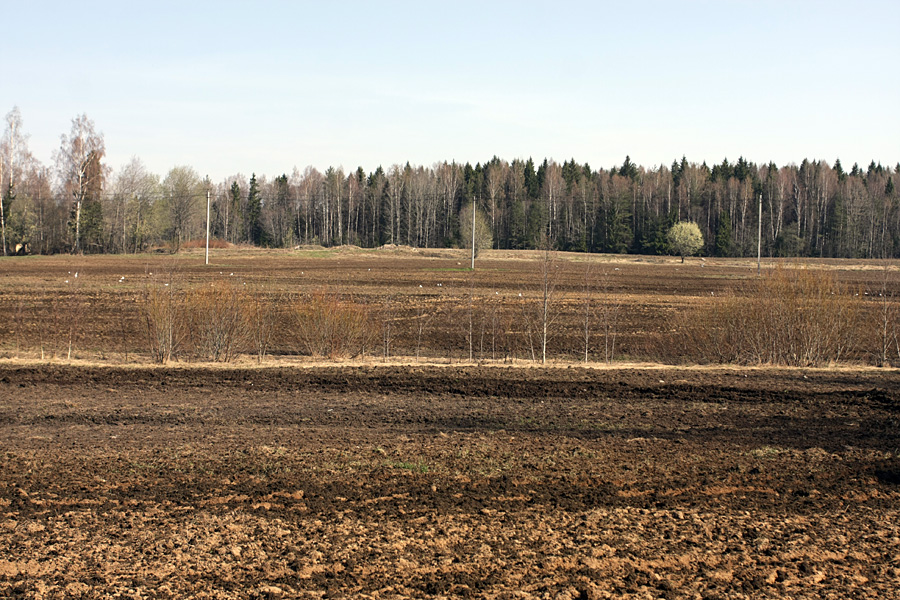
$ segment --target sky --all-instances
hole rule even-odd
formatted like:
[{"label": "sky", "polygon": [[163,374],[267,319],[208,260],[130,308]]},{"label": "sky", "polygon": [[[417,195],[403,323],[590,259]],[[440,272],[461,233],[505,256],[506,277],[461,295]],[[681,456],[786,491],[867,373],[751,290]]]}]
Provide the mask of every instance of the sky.
[{"label": "sky", "polygon": [[0,0],[0,115],[18,106],[31,153],[48,167],[76,115],[86,114],[105,137],[107,164],[117,171],[135,156],[161,177],[174,166],[187,165],[216,182],[238,173],[275,176],[308,166],[374,169],[407,162],[428,167],[439,161],[484,162],[493,157],[574,160],[599,168],[620,165],[626,156],[647,168],[685,157],[691,162],[714,164],[742,156],[753,162],[800,163],[804,158],[867,166],[871,160],[893,166],[900,162],[900,5],[896,0],[725,0],[550,2],[509,1],[254,1],[59,2]]}]

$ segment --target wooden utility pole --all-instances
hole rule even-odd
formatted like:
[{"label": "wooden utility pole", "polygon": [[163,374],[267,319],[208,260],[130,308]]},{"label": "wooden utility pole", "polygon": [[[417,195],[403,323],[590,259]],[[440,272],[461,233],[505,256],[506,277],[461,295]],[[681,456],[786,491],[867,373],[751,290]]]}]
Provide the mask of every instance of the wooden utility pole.
[{"label": "wooden utility pole", "polygon": [[207,189],[207,204],[206,227],[206,243],[205,260],[205,264],[208,265],[209,263],[209,247],[210,225],[210,193]]},{"label": "wooden utility pole", "polygon": [[761,272],[761,242],[762,220],[762,193],[759,196],[759,208],[758,231],[758,268],[757,275],[760,276]]}]

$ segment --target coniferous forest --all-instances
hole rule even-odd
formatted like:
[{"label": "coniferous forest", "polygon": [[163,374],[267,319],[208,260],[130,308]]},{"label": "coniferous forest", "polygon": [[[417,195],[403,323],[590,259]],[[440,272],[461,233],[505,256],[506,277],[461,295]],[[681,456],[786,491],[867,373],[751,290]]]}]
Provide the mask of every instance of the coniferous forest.
[{"label": "coniferous forest", "polygon": [[900,164],[886,167],[874,160],[865,166],[805,159],[784,165],[754,163],[742,157],[710,164],[679,157],[670,164],[639,165],[626,156],[620,165],[599,168],[573,160],[492,158],[476,163],[443,162],[428,166],[407,164],[347,171],[342,167],[306,168],[272,177],[236,174],[218,182],[202,178],[190,165],[176,166],[163,175],[150,172],[137,157],[116,171],[106,163],[104,138],[85,114],[75,118],[48,167],[30,154],[17,107],[7,115],[0,145],[0,219],[3,253],[134,253],[162,247],[176,252],[184,245],[205,236],[207,193],[210,201],[211,237],[230,243],[285,248],[313,244],[328,246],[350,244],[368,247],[393,244],[421,247],[466,246],[460,233],[461,211],[473,201],[490,230],[494,249],[539,248],[547,241],[558,250],[612,253],[669,254],[665,232],[677,221],[696,221],[704,235],[706,256],[755,256],[761,206],[763,256],[787,257],[897,258],[900,254]]}]

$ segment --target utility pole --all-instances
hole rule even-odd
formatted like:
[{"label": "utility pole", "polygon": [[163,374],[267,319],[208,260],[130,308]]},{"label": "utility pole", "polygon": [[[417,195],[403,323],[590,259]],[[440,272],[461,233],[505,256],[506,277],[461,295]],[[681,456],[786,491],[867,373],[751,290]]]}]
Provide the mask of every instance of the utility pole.
[{"label": "utility pole", "polygon": [[761,272],[761,242],[762,220],[762,194],[759,194],[759,208],[758,231],[758,266],[757,275],[760,276]]},{"label": "utility pole", "polygon": [[209,247],[210,225],[210,192],[211,191],[207,190],[207,198],[206,233],[206,243],[205,260],[205,264],[208,265],[209,263]]}]

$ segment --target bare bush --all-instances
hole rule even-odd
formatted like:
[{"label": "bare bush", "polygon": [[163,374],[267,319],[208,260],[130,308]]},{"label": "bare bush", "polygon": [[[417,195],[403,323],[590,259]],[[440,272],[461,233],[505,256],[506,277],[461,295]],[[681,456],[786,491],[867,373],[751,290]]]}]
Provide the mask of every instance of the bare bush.
[{"label": "bare bush", "polygon": [[598,284],[596,280],[592,263],[588,263],[585,268],[582,293],[582,338],[584,345],[584,362],[588,362],[591,348],[591,341],[594,331],[599,329],[603,339],[603,358],[607,364],[611,363],[615,355],[615,349],[622,303],[621,299],[613,294],[609,273],[604,273],[599,282],[600,298],[595,299],[594,294]]},{"label": "bare bush", "polygon": [[420,360],[422,344],[425,332],[435,317],[435,313],[431,311],[429,306],[423,304],[416,307],[414,325],[416,340],[416,348],[415,352],[417,361]]},{"label": "bare bush", "polygon": [[278,297],[271,301],[260,287],[254,287],[249,292],[247,308],[248,312],[247,319],[249,330],[249,338],[258,363],[267,355],[275,337],[279,324],[279,313],[277,309],[283,302],[283,298]]},{"label": "bare bush", "polygon": [[76,348],[83,335],[83,320],[87,312],[89,300],[83,292],[81,283],[85,277],[79,278],[79,274],[76,270],[73,275],[71,271],[65,281],[65,288],[52,300],[51,309],[57,341],[56,348],[60,351],[53,354],[60,354],[65,353],[67,361],[71,359]]},{"label": "bare bush", "polygon": [[230,279],[217,281],[188,290],[185,296],[185,306],[191,340],[195,354],[202,359],[217,362],[229,362],[249,344],[251,332],[249,319],[253,311],[252,302],[242,283]]},{"label": "bare bush", "polygon": [[386,361],[391,357],[392,345],[397,332],[395,324],[396,318],[393,293],[385,297],[379,312],[379,319],[381,326],[381,343],[383,360]]},{"label": "bare bush", "polygon": [[867,322],[868,329],[866,338],[870,341],[866,350],[874,356],[875,363],[880,366],[889,366],[895,360],[900,361],[900,301],[898,301],[896,289],[897,271],[891,269],[889,261],[884,261],[877,286],[869,289],[868,296],[875,304],[869,308]]},{"label": "bare bush", "polygon": [[167,281],[159,281],[149,284],[143,291],[143,308],[148,346],[153,360],[164,364],[176,358],[180,349],[185,336],[183,297],[175,283],[175,279],[170,275]]},{"label": "bare bush", "polygon": [[371,338],[371,321],[368,307],[335,293],[320,289],[310,294],[302,296],[296,307],[297,333],[302,349],[311,355],[331,358],[354,357],[363,353]]},{"label": "bare bush", "polygon": [[675,342],[689,359],[714,362],[803,366],[816,366],[841,361],[856,344],[860,312],[859,298],[837,282],[831,273],[806,269],[795,269],[778,266],[743,295],[729,294],[686,314],[676,325],[677,336]]},{"label": "bare bush", "polygon": [[561,313],[560,308],[563,298],[558,286],[561,280],[563,267],[550,246],[549,240],[545,238],[541,255],[538,260],[539,274],[537,297],[534,301],[523,304],[522,309],[528,344],[531,352],[532,360],[537,360],[539,351],[541,364],[546,363],[548,344],[558,332],[555,324]]},{"label": "bare bush", "polygon": [[482,357],[486,352],[485,344],[490,345],[490,360],[497,360],[498,354],[508,355],[507,336],[509,324],[505,322],[505,317],[502,299],[495,294],[495,298],[488,298],[482,306],[482,322],[481,345]]}]

